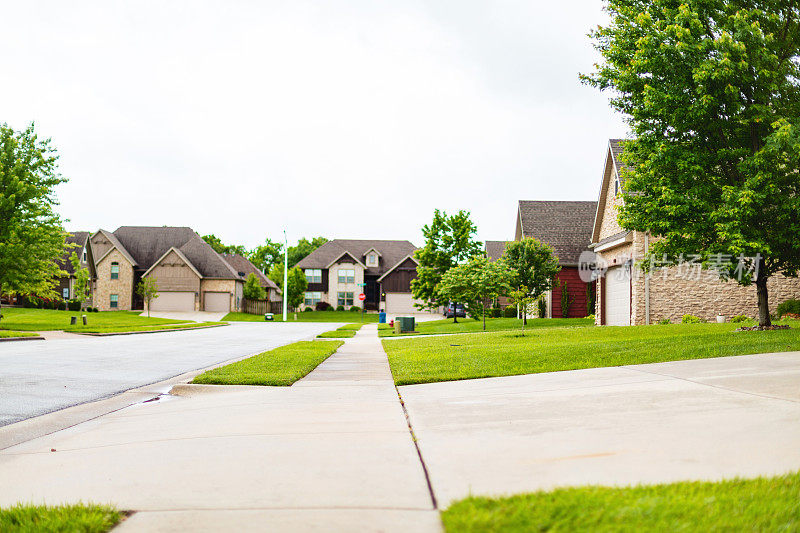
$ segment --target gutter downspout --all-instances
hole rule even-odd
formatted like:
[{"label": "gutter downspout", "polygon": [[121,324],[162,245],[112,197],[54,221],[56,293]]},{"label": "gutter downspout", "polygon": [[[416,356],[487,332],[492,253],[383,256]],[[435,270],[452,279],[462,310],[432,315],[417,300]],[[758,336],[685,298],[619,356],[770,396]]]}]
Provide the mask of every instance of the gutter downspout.
[{"label": "gutter downspout", "polygon": [[[650,273],[649,268],[645,275],[644,285],[645,295],[645,325],[650,325]],[[646,231],[644,235],[644,252],[645,260],[648,256],[649,252],[649,231]]]}]

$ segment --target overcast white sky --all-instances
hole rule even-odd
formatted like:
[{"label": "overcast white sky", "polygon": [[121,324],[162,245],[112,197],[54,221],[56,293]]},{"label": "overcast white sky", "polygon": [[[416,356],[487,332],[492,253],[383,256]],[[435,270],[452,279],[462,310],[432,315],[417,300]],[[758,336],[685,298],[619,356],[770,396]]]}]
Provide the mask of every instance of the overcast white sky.
[{"label": "overcast white sky", "polygon": [[71,181],[59,188],[60,210],[72,230],[116,229],[120,225],[189,225],[201,234],[214,233],[227,242],[254,245],[287,229],[290,241],[302,237],[409,239],[421,246],[420,227],[429,221],[434,208],[471,211],[481,239],[512,239],[518,199],[596,199],[607,139],[627,133],[621,117],[608,109],[607,96],[579,83],[578,72],[589,72],[597,58],[585,33],[605,19],[601,0],[539,1],[349,1],[113,2],[5,2],[0,37],[0,120],[18,129],[35,120],[39,134],[51,137],[61,156],[61,173]]}]

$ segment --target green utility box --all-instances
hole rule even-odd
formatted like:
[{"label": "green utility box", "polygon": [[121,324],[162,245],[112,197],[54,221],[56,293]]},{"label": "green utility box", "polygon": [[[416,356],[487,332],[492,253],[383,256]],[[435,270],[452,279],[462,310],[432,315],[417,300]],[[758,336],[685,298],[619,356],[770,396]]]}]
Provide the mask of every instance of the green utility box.
[{"label": "green utility box", "polygon": [[415,329],[415,317],[396,317],[394,324],[394,329],[395,333],[400,333],[413,332]]}]

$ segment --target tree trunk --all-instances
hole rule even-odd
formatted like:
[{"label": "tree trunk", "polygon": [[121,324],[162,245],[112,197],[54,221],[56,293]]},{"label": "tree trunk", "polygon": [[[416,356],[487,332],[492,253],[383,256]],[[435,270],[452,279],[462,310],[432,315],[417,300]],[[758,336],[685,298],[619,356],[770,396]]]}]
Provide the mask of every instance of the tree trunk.
[{"label": "tree trunk", "polygon": [[483,309],[483,331],[486,331],[486,307],[484,304]]},{"label": "tree trunk", "polygon": [[759,326],[770,326],[771,324],[768,301],[767,278],[766,276],[759,274],[759,275],[756,281],[756,286],[758,306],[759,316]]}]

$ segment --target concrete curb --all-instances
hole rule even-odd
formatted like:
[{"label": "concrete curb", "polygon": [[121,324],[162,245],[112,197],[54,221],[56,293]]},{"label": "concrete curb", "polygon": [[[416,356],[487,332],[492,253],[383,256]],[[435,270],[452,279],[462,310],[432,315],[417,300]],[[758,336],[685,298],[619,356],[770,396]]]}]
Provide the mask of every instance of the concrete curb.
[{"label": "concrete curb", "polygon": [[0,338],[0,342],[7,342],[28,341],[41,340],[45,340],[44,337],[36,335],[38,336],[16,337],[12,337]]}]

